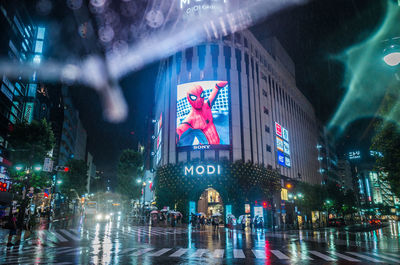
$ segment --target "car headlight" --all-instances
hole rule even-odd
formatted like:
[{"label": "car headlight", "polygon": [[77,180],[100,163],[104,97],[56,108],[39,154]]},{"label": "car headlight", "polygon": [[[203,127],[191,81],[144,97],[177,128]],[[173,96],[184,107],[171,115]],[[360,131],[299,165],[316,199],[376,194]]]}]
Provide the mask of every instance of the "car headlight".
[{"label": "car headlight", "polygon": [[99,213],[96,217],[97,220],[101,220],[102,219],[102,215],[100,214]]},{"label": "car headlight", "polygon": [[121,215],[121,211],[120,212],[119,210],[118,215]]},{"label": "car headlight", "polygon": [[110,215],[106,215],[105,218],[105,219],[109,220],[107,219],[110,219]]},{"label": "car headlight", "polygon": [[115,213],[110,213],[110,216],[113,216],[114,214]]}]

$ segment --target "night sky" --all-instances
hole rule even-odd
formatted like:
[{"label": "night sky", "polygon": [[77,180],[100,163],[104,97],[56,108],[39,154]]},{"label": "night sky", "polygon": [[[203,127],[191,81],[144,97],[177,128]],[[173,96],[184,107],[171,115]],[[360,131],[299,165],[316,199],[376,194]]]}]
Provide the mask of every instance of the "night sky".
[{"label": "night sky", "polygon": [[[251,30],[259,40],[272,36],[276,36],[292,58],[296,66],[296,79],[298,87],[314,105],[317,116],[325,125],[332,117],[346,90],[343,84],[345,67],[333,57],[342,53],[349,47],[369,37],[379,26],[385,14],[385,1],[373,0],[323,0],[312,1],[306,5],[283,11],[254,26]],[[99,98],[94,90],[82,87],[75,87],[71,89],[74,101],[80,113],[81,118],[88,133],[88,151],[94,155],[96,166],[111,176],[115,174],[115,168],[120,152],[125,148],[136,148],[138,141],[143,142],[147,135],[145,121],[150,115],[153,105],[153,92],[158,66],[157,62],[151,65],[146,66],[141,70],[127,76],[119,82],[129,105],[129,117],[123,124],[111,124],[104,121]],[[54,59],[68,60],[69,56],[77,57],[88,52],[101,50],[98,44],[79,37],[73,15],[66,15],[63,8],[59,8],[55,5],[51,14],[39,14],[36,19],[49,23],[53,31],[48,46],[48,54]],[[361,130],[359,138],[364,135]],[[366,120],[364,127],[369,125]]]}]

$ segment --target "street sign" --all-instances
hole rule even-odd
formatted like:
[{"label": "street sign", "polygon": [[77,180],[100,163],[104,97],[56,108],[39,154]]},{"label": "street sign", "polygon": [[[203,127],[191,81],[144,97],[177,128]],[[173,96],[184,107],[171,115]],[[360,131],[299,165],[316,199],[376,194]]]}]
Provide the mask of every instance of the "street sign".
[{"label": "street sign", "polygon": [[53,168],[53,160],[50,158],[45,158],[43,167],[43,171],[46,172],[52,172]]}]

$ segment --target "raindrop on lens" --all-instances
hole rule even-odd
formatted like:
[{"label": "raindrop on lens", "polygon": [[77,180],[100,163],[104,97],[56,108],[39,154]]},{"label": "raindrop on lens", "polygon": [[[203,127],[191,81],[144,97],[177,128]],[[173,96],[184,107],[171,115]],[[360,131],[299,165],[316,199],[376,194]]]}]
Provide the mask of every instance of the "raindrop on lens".
[{"label": "raindrop on lens", "polygon": [[104,26],[99,29],[99,37],[102,42],[110,42],[114,37],[114,32],[112,28],[113,27],[108,26]]}]

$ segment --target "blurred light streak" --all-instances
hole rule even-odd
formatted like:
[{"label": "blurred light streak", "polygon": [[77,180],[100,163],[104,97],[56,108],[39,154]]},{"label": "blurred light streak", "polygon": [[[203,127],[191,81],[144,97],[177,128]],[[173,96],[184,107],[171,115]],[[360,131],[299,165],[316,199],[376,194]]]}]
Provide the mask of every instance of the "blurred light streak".
[{"label": "blurred light streak", "polygon": [[[229,11],[229,5],[227,11],[217,13],[213,12],[177,23],[171,28],[165,28],[161,31],[141,40],[122,52],[117,48],[115,52],[107,53],[104,60],[101,56],[91,55],[74,63],[65,63],[50,61],[42,61],[40,66],[30,63],[23,64],[12,62],[8,59],[0,59],[0,72],[11,78],[30,80],[36,71],[37,80],[44,82],[63,82],[68,85],[81,84],[88,86],[96,90],[101,98],[104,117],[107,121],[117,123],[125,120],[128,114],[128,108],[122,92],[118,84],[118,80],[130,73],[138,70],[148,64],[167,57],[175,53],[208,40],[213,36],[217,38],[242,30],[283,9],[295,5],[303,4],[308,0],[260,0],[240,9]],[[109,42],[114,36],[109,29],[100,28],[99,33],[100,41]],[[73,10],[80,9],[83,0],[67,0],[67,6]],[[103,8],[105,1],[101,0],[91,0],[89,8]]]}]

